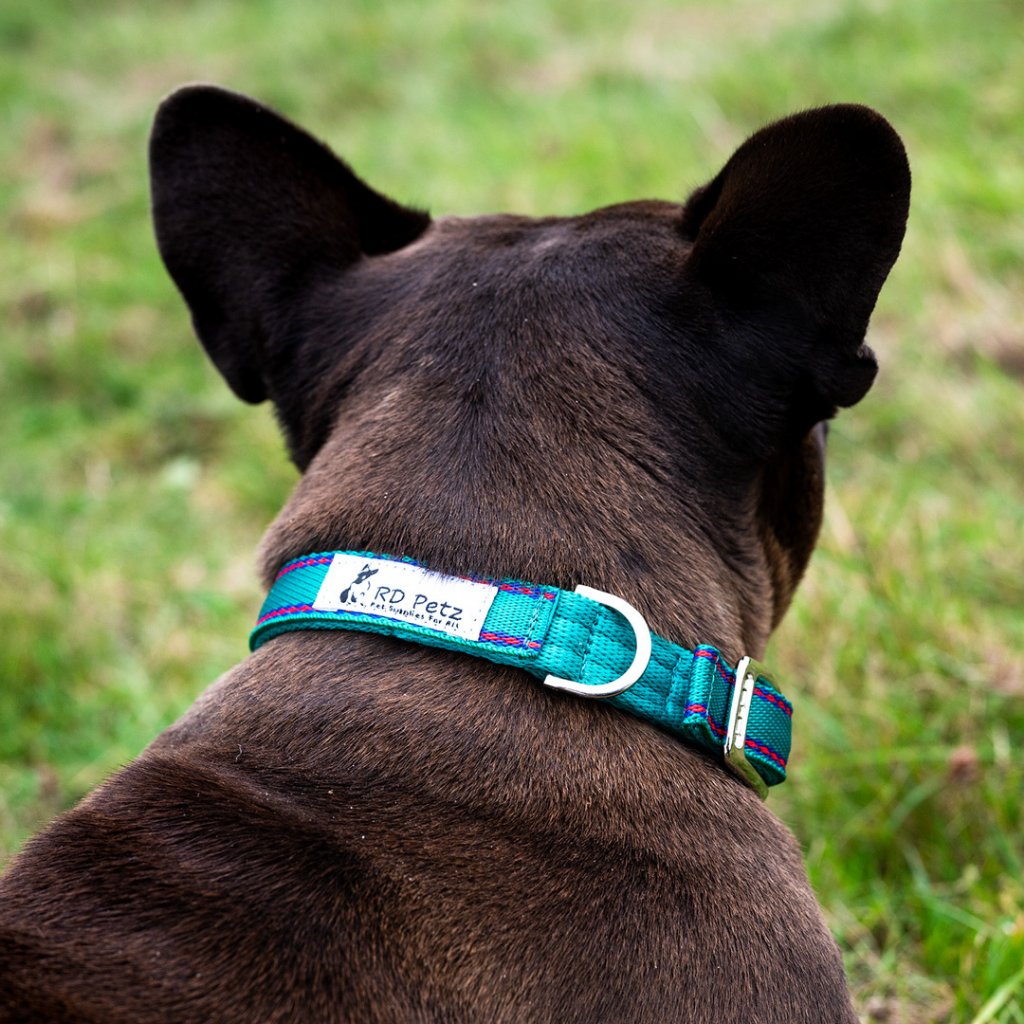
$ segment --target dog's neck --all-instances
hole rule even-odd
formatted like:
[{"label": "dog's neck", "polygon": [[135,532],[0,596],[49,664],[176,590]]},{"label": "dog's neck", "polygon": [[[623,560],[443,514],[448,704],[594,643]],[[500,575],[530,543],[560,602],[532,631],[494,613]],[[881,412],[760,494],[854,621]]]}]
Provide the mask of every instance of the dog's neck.
[{"label": "dog's neck", "polygon": [[[347,548],[409,556],[441,572],[517,578],[570,589],[581,582],[619,595],[643,611],[653,629],[683,644],[713,643],[729,657],[763,653],[771,618],[769,573],[750,521],[755,511],[739,502],[712,507],[699,504],[687,486],[673,487],[665,467],[646,465],[611,445],[576,450],[564,443],[554,452],[534,451],[530,460],[517,461],[515,443],[502,445],[489,459],[482,446],[439,451],[444,436],[424,422],[422,431],[409,430],[399,442],[354,423],[349,431],[343,422],[314,460],[263,541],[263,574],[269,580],[284,561],[314,551]],[[541,464],[552,467],[546,474],[536,471]]]}]

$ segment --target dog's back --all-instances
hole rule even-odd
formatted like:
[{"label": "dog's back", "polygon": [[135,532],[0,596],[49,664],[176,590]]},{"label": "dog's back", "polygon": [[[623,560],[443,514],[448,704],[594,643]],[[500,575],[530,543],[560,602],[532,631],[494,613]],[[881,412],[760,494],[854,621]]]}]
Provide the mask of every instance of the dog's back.
[{"label": "dog's back", "polygon": [[838,953],[822,924],[793,840],[755,797],[699,755],[636,720],[569,698],[552,702],[513,670],[476,667],[461,656],[422,651],[382,637],[349,637],[339,653],[336,636],[320,634],[314,639],[283,638],[228,676],[181,722],[124,772],[34,841],[7,879],[4,999],[22,1020],[270,1021],[634,1021],[851,1021]]}]

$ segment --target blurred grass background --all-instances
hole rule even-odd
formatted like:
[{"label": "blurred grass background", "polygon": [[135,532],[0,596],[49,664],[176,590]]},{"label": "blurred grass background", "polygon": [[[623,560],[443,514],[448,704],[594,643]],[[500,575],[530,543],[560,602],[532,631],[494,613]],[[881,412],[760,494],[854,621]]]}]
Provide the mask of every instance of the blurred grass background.
[{"label": "blurred grass background", "polygon": [[884,369],[871,396],[833,425],[827,526],[806,582],[768,657],[799,706],[792,781],[771,802],[799,837],[866,1021],[1024,1022],[1024,766],[1024,77],[1023,0],[724,1],[634,0],[625,5],[352,0],[342,7],[305,0],[34,0],[0,0],[0,305],[0,861],[41,824],[130,758],[222,671],[240,659],[259,599],[253,549],[294,481],[268,410],[235,402],[192,340],[186,313],[159,263],[148,222],[145,142],[158,99],[182,81],[208,79],[259,96],[323,136],[377,188],[437,212],[570,213],[633,197],[679,198],[714,174],[736,144],[762,123],[800,108],[833,101],[864,101],[885,113],[906,139],[915,178],[909,238],[871,326]]}]

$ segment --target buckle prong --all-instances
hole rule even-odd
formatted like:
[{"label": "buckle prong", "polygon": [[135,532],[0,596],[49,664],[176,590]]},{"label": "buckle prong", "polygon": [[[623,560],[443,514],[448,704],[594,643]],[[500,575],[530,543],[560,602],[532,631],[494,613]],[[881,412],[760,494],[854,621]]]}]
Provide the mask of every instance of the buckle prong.
[{"label": "buckle prong", "polygon": [[636,645],[633,661],[623,674],[608,683],[589,685],[549,674],[542,680],[545,686],[590,698],[612,697],[627,690],[639,680],[647,669],[652,654],[652,640],[650,630],[643,616],[630,604],[618,597],[583,585],[575,587],[575,593],[595,601],[619,613],[633,629]]},{"label": "buckle prong", "polygon": [[737,665],[724,745],[725,762],[728,768],[754,790],[762,801],[766,799],[768,792],[767,784],[747,757],[745,750],[747,728],[757,678],[767,674],[762,665],[750,657],[743,657]]}]

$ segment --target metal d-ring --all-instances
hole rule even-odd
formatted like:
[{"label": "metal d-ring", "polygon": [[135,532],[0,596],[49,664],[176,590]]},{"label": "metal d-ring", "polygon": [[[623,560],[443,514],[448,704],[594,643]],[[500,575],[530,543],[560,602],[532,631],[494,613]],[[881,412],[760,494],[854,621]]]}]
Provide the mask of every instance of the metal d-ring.
[{"label": "metal d-ring", "polygon": [[624,673],[608,683],[589,685],[549,674],[542,681],[546,686],[585,697],[596,698],[614,696],[628,689],[638,681],[647,669],[652,654],[652,642],[650,630],[644,618],[634,607],[618,597],[580,584],[575,589],[575,593],[595,601],[619,613],[631,626],[635,635],[636,650],[632,663]]}]

